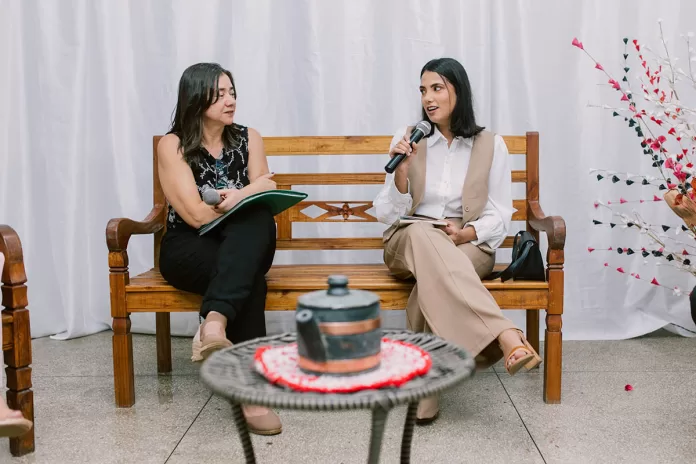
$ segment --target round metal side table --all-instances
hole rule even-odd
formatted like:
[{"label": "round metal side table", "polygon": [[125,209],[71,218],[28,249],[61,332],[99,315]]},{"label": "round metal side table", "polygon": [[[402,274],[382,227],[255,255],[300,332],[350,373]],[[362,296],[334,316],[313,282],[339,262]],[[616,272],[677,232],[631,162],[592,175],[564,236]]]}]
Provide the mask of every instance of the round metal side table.
[{"label": "round metal side table", "polygon": [[241,404],[258,405],[271,408],[322,411],[330,411],[356,409],[372,409],[372,426],[369,447],[368,464],[378,464],[384,428],[388,412],[397,405],[408,404],[408,408],[402,437],[401,463],[409,463],[418,400],[446,390],[471,377],[476,369],[474,359],[464,350],[432,334],[395,330],[383,330],[383,335],[394,340],[400,340],[417,346],[431,354],[432,366],[427,374],[416,378],[399,387],[365,390],[352,393],[332,394],[296,391],[270,383],[253,368],[254,355],[258,347],[283,345],[295,342],[297,338],[293,332],[251,340],[217,352],[205,361],[201,369],[201,380],[216,394],[227,399],[231,403],[235,422],[242,444],[247,464],[257,463]]}]

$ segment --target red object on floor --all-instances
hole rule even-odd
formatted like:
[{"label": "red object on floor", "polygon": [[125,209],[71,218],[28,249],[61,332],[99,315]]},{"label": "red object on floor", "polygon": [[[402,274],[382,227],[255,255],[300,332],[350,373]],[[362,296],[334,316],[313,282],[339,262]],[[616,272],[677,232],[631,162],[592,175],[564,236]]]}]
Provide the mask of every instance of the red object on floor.
[{"label": "red object on floor", "polygon": [[628,384],[625,387],[625,391],[632,391],[633,389],[632,385]]},{"label": "red object on floor", "polygon": [[381,362],[379,367],[375,370],[361,374],[347,375],[315,375],[306,373],[298,367],[298,352],[296,343],[278,346],[266,346],[258,348],[255,354],[255,369],[271,382],[299,391],[330,393],[348,393],[363,390],[390,387],[397,387],[416,377],[427,373],[432,365],[431,355],[419,347],[405,342],[383,338],[381,346]]}]

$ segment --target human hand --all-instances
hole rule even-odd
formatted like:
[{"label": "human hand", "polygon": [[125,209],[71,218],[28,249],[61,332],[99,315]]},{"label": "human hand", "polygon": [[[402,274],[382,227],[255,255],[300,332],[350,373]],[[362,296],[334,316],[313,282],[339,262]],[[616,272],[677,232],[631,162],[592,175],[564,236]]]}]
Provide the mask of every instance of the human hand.
[{"label": "human hand", "polygon": [[458,241],[458,236],[461,229],[455,222],[448,219],[445,219],[448,225],[444,226],[437,225],[436,227],[444,231],[448,236],[456,245]]},{"label": "human hand", "polygon": [[399,154],[406,154],[406,156],[397,167],[396,170],[407,174],[407,172],[413,157],[417,155],[418,149],[416,144],[410,144],[410,134],[406,133],[389,152],[390,159]]},{"label": "human hand", "polygon": [[277,187],[276,182],[271,179],[275,173],[268,173],[258,177],[252,184],[256,192],[262,192],[276,189]]},{"label": "human hand", "polygon": [[230,210],[242,199],[242,195],[240,191],[236,189],[220,189],[216,191],[220,194],[221,201],[216,205],[212,207],[217,213],[222,214]]}]

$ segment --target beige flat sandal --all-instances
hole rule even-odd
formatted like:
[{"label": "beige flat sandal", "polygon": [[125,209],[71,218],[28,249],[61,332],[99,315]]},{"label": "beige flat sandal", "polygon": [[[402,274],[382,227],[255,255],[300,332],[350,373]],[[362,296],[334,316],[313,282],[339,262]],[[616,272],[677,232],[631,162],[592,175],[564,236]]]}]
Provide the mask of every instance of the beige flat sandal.
[{"label": "beige flat sandal", "polygon": [[201,329],[202,325],[200,325],[192,341],[192,355],[191,360],[194,362],[199,362],[204,360],[216,351],[233,346],[232,342],[224,337],[213,335],[208,335],[206,338],[206,342],[204,345],[201,340]]},{"label": "beige flat sandal", "polygon": [[259,435],[268,436],[280,434],[282,431],[282,424],[277,414],[270,409],[266,414],[255,416],[245,416],[249,432]]},{"label": "beige flat sandal", "polygon": [[192,345],[192,354],[191,361],[195,362],[199,362],[204,360],[201,354],[201,349],[202,347],[200,339],[200,324],[196,333],[193,338]]},{"label": "beige flat sandal", "polygon": [[0,420],[0,437],[17,437],[22,435],[31,430],[33,426],[33,422],[23,418],[9,418]]},{"label": "beige flat sandal", "polygon": [[431,423],[437,419],[439,415],[439,398],[436,394],[435,396],[427,397],[420,400],[418,404],[415,423],[419,425],[425,425]]}]

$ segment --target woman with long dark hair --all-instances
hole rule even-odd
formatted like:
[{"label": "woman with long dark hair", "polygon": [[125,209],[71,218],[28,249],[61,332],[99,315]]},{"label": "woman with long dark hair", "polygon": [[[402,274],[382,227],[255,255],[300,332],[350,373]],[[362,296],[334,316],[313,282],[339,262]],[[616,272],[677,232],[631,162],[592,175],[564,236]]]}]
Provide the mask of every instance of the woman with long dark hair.
[{"label": "woman with long dark hair", "polygon": [[[178,98],[171,129],[161,140],[157,148],[159,176],[163,190],[169,204],[166,232],[162,240],[159,265],[162,276],[177,289],[204,295],[199,316],[204,319],[194,340],[196,348],[194,356],[208,357],[212,352],[237,343],[266,335],[264,310],[267,290],[265,276],[271,265],[275,254],[276,227],[271,211],[263,208],[249,209],[229,217],[206,234],[199,236],[197,229],[219,217],[251,194],[274,189],[276,185],[269,170],[261,136],[256,130],[234,123],[237,93],[232,74],[215,63],[198,63],[185,70],[179,82]],[[254,406],[244,406],[244,413],[251,432],[264,435],[280,434],[282,427],[279,419],[270,409]],[[203,191],[215,188],[222,201],[214,207],[203,202]]]},{"label": "woman with long dark hair", "polygon": [[[541,359],[514,324],[505,317],[481,280],[492,273],[495,262],[495,250],[503,243],[508,231],[513,211],[508,150],[502,137],[487,131],[476,123],[471,88],[466,72],[460,63],[448,57],[429,61],[421,70],[420,90],[423,120],[431,122],[431,132],[417,144],[409,144],[412,127],[401,128],[394,136],[389,155],[407,154],[394,173],[387,175],[384,186],[374,202],[378,219],[391,226],[385,231],[384,261],[398,278],[415,278],[416,282],[407,305],[407,323],[410,330],[432,332],[463,347],[484,364],[491,365],[505,355],[505,367],[512,376],[522,368],[531,369],[540,363]],[[437,397],[421,400],[417,413],[417,423],[432,422],[439,413]],[[402,215],[417,216],[446,220],[446,227],[423,222],[404,226],[397,223]]]}]

